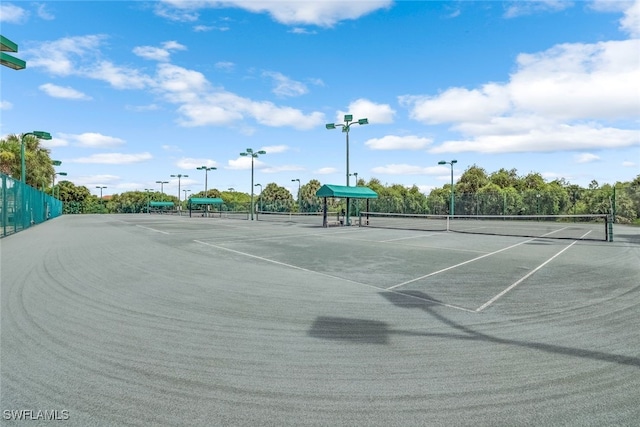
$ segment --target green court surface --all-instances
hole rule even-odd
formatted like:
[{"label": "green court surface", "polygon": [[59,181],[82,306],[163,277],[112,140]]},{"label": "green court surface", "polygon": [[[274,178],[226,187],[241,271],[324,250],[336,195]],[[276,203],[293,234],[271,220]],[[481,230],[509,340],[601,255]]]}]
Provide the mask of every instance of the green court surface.
[{"label": "green court surface", "polygon": [[521,425],[632,426],[640,419],[640,339],[636,328],[640,314],[640,228],[614,226],[614,241],[537,238],[358,227],[320,227],[321,220],[252,221],[237,219],[140,214],[64,216],[1,240],[0,409],[8,426],[7,411],[68,410],[64,425],[236,425],[313,426]]}]

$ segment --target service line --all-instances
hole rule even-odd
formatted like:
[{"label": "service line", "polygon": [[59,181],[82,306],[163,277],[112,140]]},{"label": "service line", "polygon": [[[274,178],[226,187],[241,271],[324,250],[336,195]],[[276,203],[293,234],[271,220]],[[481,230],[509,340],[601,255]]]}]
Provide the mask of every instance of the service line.
[{"label": "service line", "polygon": [[450,308],[473,313],[475,311],[470,309],[449,304],[444,303],[426,298],[382,288],[372,285],[336,276],[331,275],[282,262],[232,249],[198,240],[194,240],[194,242],[218,249],[226,251],[267,262],[286,267],[326,277],[337,280],[341,280],[347,282],[375,289],[379,291],[385,291],[426,302],[443,306]]},{"label": "service line", "polygon": [[152,231],[164,234],[169,234],[171,233],[159,230],[153,228],[140,225],[136,225],[136,227],[138,227]]},{"label": "service line", "polygon": [[[475,310],[476,312],[480,312],[492,304],[507,293],[524,281],[547,264],[567,250],[580,240],[576,240],[564,248],[544,262],[508,287],[485,303]],[[579,238],[582,239],[588,235],[591,231],[589,231]]]}]

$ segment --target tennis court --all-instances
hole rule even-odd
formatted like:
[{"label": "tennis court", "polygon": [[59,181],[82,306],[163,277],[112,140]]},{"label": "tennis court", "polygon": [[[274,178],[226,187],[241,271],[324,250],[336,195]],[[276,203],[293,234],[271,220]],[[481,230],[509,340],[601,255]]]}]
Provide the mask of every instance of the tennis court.
[{"label": "tennis court", "polygon": [[255,220],[157,215],[67,215],[2,241],[1,410],[69,410],[67,425],[520,425],[633,425],[640,416],[640,343],[636,326],[640,313],[640,229],[615,225],[615,240],[484,235],[455,232],[364,227],[320,227],[322,218]]}]

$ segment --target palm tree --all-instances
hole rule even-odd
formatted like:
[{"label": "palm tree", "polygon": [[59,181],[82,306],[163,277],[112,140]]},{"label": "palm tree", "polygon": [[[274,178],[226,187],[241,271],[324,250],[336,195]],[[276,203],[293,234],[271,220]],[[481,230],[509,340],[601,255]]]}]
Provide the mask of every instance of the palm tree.
[{"label": "palm tree", "polygon": [[[52,182],[55,171],[53,167],[49,149],[42,147],[39,139],[32,135],[27,135],[24,140],[25,144],[26,183],[34,187],[42,186],[46,183],[47,185]],[[14,134],[10,134],[4,139],[0,140],[0,172],[11,176],[15,179],[19,179],[21,172],[21,136]]]}]

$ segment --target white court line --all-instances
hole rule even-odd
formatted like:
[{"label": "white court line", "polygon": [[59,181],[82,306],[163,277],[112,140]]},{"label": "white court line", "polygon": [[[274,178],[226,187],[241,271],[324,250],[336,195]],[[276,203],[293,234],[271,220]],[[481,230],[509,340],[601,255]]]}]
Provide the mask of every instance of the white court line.
[{"label": "white court line", "polygon": [[413,295],[386,289],[371,285],[336,276],[331,275],[282,262],[247,253],[217,245],[212,244],[198,240],[194,240],[194,242],[219,249],[267,262],[286,267],[331,278],[331,279],[340,280],[359,285],[375,289],[379,291],[385,291],[431,303],[443,306],[450,308],[468,312],[475,313],[475,311],[466,308],[444,303]]},{"label": "white court line", "polygon": [[136,227],[138,227],[152,231],[164,234],[169,234],[171,233],[159,230],[153,228],[140,225],[136,225]]},{"label": "white court line", "polygon": [[[527,240],[510,246],[469,260],[422,276],[390,287],[385,289],[390,290],[406,285],[413,282],[418,281],[437,274],[453,269],[484,258],[513,248],[518,246],[549,235],[557,232],[562,230],[555,230],[539,237],[533,238]],[[589,232],[583,236],[579,238],[581,239],[591,232]],[[569,227],[565,227],[564,229]]]},{"label": "white court line", "polygon": [[[547,264],[567,250],[579,241],[575,240],[574,242],[567,246],[537,267],[524,276],[488,301],[480,307],[476,309],[476,312],[480,312],[492,304],[511,290],[517,286],[528,278]],[[579,238],[582,239],[592,231],[589,231]]]},{"label": "white court line", "polygon": [[420,238],[433,236],[438,234],[436,233],[429,233],[431,234],[418,235],[405,237],[392,239],[383,240],[377,241],[382,243],[391,242],[402,240]]},{"label": "white court line", "polygon": [[422,276],[390,287],[385,289],[390,290],[406,285],[413,282],[418,281],[437,274],[453,269],[484,258],[513,248],[532,241],[536,239],[530,239],[525,241],[503,248],[493,252],[488,253],[466,261]]}]

